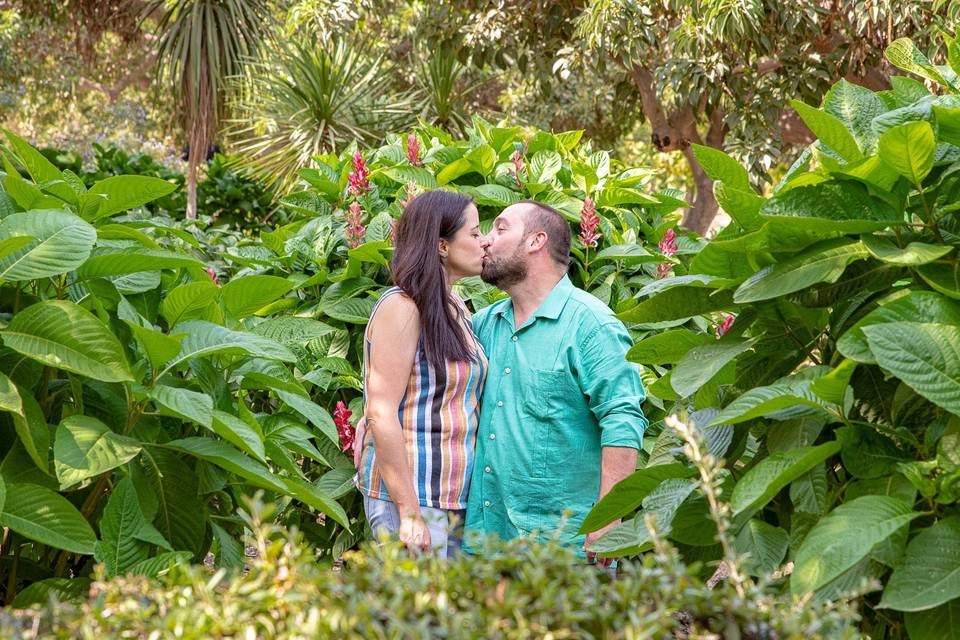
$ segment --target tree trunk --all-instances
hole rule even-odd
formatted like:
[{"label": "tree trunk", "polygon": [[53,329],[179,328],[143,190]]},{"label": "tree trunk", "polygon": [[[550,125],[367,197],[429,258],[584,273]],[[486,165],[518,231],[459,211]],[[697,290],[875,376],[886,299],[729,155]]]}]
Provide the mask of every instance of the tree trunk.
[{"label": "tree trunk", "polygon": [[697,129],[697,116],[691,107],[676,109],[668,115],[664,113],[658,97],[652,72],[645,67],[637,66],[630,70],[631,77],[640,94],[644,113],[651,126],[651,141],[658,151],[666,152],[680,150],[690,165],[696,187],[696,193],[691,206],[684,215],[680,226],[704,235],[718,212],[718,206],[713,193],[713,184],[694,156],[690,143],[705,144],[722,150],[726,131],[723,121],[724,114],[719,108],[709,115],[710,124],[704,142]]},{"label": "tree trunk", "polygon": [[186,216],[187,219],[197,219],[197,182],[198,166],[199,162],[202,158],[197,156],[204,152],[197,147],[191,144],[188,155],[187,201]]}]

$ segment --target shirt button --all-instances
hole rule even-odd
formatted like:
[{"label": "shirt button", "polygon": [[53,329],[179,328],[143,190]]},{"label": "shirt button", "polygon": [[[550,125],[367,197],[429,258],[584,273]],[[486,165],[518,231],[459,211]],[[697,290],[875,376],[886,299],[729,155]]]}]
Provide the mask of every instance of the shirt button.
[{"label": "shirt button", "polygon": [[489,507],[491,506],[491,502],[488,500],[489,501],[485,501],[484,504],[485,507]]},{"label": "shirt button", "polygon": [[498,401],[497,405],[498,407],[502,407],[503,406],[503,402],[502,401]]},{"label": "shirt button", "polygon": [[490,440],[494,440],[496,439],[496,435],[494,434],[490,434],[489,438]]},{"label": "shirt button", "polygon": [[511,370],[508,366],[505,370],[505,374],[510,374],[511,372]]},{"label": "shirt button", "polygon": [[518,341],[518,337],[515,335],[511,338],[513,342],[517,342]]},{"label": "shirt button", "polygon": [[485,467],[485,473],[490,473],[492,470],[490,466]]}]

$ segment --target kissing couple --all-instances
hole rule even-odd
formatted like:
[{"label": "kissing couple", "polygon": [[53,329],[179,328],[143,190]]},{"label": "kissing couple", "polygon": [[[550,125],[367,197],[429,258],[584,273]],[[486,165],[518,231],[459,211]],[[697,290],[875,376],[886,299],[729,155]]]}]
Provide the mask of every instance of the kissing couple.
[{"label": "kissing couple", "polygon": [[[606,304],[573,284],[568,276],[572,233],[568,221],[554,208],[535,201],[522,201],[503,209],[486,236],[481,232],[477,205],[464,194],[434,189],[410,200],[398,224],[391,270],[394,286],[380,295],[365,331],[363,361],[364,414],[355,444],[356,485],[363,495],[365,514],[373,532],[395,535],[410,549],[449,557],[461,551],[465,529],[506,539],[532,535],[558,538],[592,563],[591,544],[616,523],[582,537],[575,534],[593,505],[621,480],[634,472],[647,421],[641,409],[645,396],[638,367],[624,358],[634,340]],[[473,314],[451,287],[457,280],[476,275],[508,295]]]}]

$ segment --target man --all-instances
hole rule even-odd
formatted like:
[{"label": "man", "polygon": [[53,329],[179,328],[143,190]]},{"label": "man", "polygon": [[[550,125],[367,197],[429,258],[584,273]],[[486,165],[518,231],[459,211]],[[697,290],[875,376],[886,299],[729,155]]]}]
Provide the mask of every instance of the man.
[{"label": "man", "polygon": [[578,547],[590,562],[594,556],[585,549],[610,528],[579,537],[575,535],[591,507],[619,481],[634,472],[647,421],[641,409],[645,396],[637,367],[624,359],[633,339],[607,306],[590,294],[574,286],[567,276],[571,239],[569,224],[557,211],[541,203],[524,201],[504,209],[485,240],[482,278],[510,295],[475,314],[472,322],[490,363],[481,411],[474,468],[466,517],[467,529],[510,539],[538,530],[543,537],[558,534],[565,543]]}]

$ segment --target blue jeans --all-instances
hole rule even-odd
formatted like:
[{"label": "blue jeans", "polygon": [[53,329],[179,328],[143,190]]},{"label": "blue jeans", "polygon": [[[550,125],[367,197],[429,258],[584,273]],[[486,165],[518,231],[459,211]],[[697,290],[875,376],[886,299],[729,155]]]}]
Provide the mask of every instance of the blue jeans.
[{"label": "blue jeans", "polygon": [[[431,542],[431,550],[442,558],[451,558],[461,551],[465,510],[449,510],[420,506],[421,512],[430,534]],[[364,495],[364,509],[369,524],[376,537],[384,533],[395,537],[400,527],[400,518],[398,510],[393,502]]]}]

